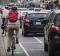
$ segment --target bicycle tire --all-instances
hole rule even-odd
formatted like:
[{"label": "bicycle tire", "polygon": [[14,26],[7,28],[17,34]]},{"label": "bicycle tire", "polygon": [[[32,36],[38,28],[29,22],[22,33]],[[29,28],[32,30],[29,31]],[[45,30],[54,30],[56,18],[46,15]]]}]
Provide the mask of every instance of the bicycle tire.
[{"label": "bicycle tire", "polygon": [[15,37],[12,37],[12,56],[14,56],[15,44]]}]

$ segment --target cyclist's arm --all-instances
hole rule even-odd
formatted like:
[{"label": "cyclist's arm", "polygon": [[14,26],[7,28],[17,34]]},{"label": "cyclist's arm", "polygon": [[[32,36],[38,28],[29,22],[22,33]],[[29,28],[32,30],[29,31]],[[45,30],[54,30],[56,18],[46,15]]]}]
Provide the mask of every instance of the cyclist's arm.
[{"label": "cyclist's arm", "polygon": [[20,19],[21,21],[20,13],[18,11],[18,16],[19,24],[20,26]]},{"label": "cyclist's arm", "polygon": [[6,26],[8,22],[8,15],[5,19],[4,24]]}]

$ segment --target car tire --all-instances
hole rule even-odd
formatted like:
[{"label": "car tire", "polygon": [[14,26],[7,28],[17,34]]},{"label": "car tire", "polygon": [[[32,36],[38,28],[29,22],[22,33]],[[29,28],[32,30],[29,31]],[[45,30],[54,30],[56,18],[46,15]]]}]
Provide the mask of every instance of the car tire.
[{"label": "car tire", "polygon": [[23,36],[27,36],[27,32],[26,34],[25,30],[22,30],[22,34]]},{"label": "car tire", "polygon": [[54,55],[55,53],[55,49],[51,41],[49,41],[48,46],[48,52],[49,56],[56,56]]},{"label": "car tire", "polygon": [[44,41],[44,51],[48,52],[48,46]]}]

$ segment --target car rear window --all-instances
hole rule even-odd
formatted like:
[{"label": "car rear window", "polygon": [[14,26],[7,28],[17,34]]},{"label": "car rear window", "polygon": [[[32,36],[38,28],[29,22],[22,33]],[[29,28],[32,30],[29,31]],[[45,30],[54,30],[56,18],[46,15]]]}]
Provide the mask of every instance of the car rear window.
[{"label": "car rear window", "polygon": [[56,17],[56,19],[59,23],[60,21],[60,14],[57,14]]},{"label": "car rear window", "polygon": [[48,17],[48,14],[46,13],[31,13],[33,14],[28,14],[27,18],[30,19],[39,19],[37,18],[41,19],[44,19]]},{"label": "car rear window", "polygon": [[55,21],[56,25],[60,25],[60,14],[57,14],[55,18],[57,19]]}]

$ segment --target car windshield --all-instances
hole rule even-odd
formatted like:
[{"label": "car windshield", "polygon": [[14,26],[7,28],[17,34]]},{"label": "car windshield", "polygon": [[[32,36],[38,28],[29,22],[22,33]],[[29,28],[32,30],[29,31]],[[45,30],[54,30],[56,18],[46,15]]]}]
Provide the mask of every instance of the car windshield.
[{"label": "car windshield", "polygon": [[29,14],[27,17],[27,18],[32,19],[44,19],[48,17],[48,14],[46,13],[31,13],[33,14]]}]

